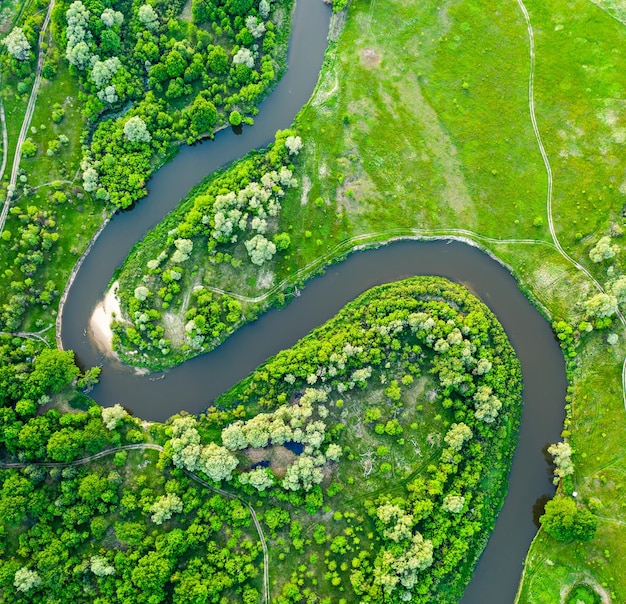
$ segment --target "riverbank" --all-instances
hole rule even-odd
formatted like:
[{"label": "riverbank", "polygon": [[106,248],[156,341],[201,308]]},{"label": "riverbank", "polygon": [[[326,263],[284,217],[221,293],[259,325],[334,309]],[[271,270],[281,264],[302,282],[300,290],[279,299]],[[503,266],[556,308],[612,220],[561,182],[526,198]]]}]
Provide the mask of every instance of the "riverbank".
[{"label": "riverbank", "polygon": [[119,282],[115,281],[111,286],[100,303],[98,303],[93,312],[90,319],[88,329],[88,335],[98,348],[102,352],[108,357],[118,359],[117,355],[113,350],[112,344],[113,332],[111,328],[111,323],[122,318],[120,304],[117,294],[119,287]]}]

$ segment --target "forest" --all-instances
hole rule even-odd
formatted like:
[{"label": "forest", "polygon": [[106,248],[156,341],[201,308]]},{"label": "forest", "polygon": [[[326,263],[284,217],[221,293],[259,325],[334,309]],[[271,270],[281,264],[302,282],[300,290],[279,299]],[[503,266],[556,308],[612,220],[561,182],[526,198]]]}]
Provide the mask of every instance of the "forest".
[{"label": "forest", "polygon": [[[32,366],[15,357],[3,374],[2,457],[20,466],[2,472],[3,547],[2,588],[19,602],[35,602],[42,592],[77,601],[224,602],[235,594],[245,602],[260,602],[260,545],[251,527],[250,506],[260,516],[268,542],[273,602],[330,602],[339,587],[346,602],[454,602],[462,592],[502,505],[521,409],[521,373],[514,353],[494,315],[464,288],[443,279],[423,277],[374,288],[346,306],[338,315],[291,348],[271,358],[199,417],[179,414],[164,424],[145,425],[118,405],[102,409],[80,394],[69,400],[68,413],[42,407],[61,392],[68,397],[78,376],[71,353],[25,350],[22,354],[36,357]],[[106,449],[113,453],[85,466],[72,463]],[[16,354],[7,344],[3,354]]]}]

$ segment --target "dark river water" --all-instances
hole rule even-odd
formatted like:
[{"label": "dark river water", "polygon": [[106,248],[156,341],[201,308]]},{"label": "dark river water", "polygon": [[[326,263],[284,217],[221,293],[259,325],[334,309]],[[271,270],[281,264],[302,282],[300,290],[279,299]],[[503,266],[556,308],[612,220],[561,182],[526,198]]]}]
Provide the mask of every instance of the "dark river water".
[{"label": "dark river water", "polygon": [[527,550],[536,530],[533,520],[533,506],[554,491],[543,451],[547,444],[558,441],[563,420],[566,384],[563,358],[549,325],[520,292],[514,279],[503,267],[477,249],[461,243],[403,241],[355,254],[314,280],[284,309],[271,311],[239,331],[216,350],[166,372],[164,379],[137,375],[125,367],[103,357],[85,334],[94,306],[100,300],[116,267],[124,260],[133,244],[144,236],[201,178],[255,148],[263,147],[273,140],[276,129],[287,128],[313,91],[323,59],[330,11],[321,0],[299,0],[294,15],[288,72],[261,107],[254,127],[245,129],[242,137],[223,130],[213,141],[182,150],[173,161],[158,171],[149,183],[149,195],[130,211],[116,215],[105,229],[84,262],[71,289],[65,308],[61,334],[64,348],[74,350],[82,366],[103,365],[101,381],[91,395],[104,406],[120,403],[144,419],[162,421],[181,409],[198,414],[217,397],[273,354],[290,346],[315,327],[326,321],[348,302],[371,286],[415,275],[441,275],[463,284],[491,308],[503,325],[521,361],[524,379],[524,404],[519,446],[511,470],[508,496],[492,536],[463,599],[463,604],[502,604],[513,601]]}]

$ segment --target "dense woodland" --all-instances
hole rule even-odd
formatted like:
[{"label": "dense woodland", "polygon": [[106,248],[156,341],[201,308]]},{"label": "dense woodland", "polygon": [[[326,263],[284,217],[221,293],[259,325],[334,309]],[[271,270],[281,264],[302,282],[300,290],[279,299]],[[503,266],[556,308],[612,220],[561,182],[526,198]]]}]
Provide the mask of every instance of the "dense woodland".
[{"label": "dense woodland", "polygon": [[[198,419],[184,415],[147,428],[119,407],[100,409],[83,396],[70,394],[78,373],[70,353],[37,350],[28,346],[18,354],[8,341],[3,349],[2,458],[26,463],[25,468],[2,471],[2,507],[4,514],[2,588],[18,601],[35,602],[43,592],[78,601],[195,602],[260,601],[261,555],[247,503],[260,515],[269,545],[273,602],[335,602],[337,592],[347,602],[456,602],[501,508],[520,412],[521,376],[518,363],[501,327],[487,308],[461,287],[439,278],[416,278],[370,290],[292,348],[269,360]],[[157,461],[156,452],[121,451],[82,467],[41,467],[40,462],[69,462],[102,450],[148,441],[165,446]],[[189,478],[196,475],[244,500],[228,499],[203,489]],[[65,414],[50,406],[62,399],[70,401]]]}]

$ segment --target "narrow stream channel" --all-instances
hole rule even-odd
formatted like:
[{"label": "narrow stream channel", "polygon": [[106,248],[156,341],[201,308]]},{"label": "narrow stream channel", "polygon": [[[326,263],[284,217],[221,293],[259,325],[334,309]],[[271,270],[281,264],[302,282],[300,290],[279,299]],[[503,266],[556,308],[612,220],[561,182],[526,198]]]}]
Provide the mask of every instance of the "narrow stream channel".
[{"label": "narrow stream channel", "polygon": [[227,130],[217,135],[215,141],[183,149],[174,160],[159,171],[149,182],[149,195],[131,211],[116,215],[97,241],[77,275],[66,304],[61,336],[65,348],[74,350],[82,366],[103,365],[102,379],[91,395],[102,405],[122,404],[144,419],[162,421],[182,409],[196,414],[206,408],[216,396],[237,382],[270,356],[287,347],[332,316],[350,300],[374,285],[420,274],[441,275],[465,285],[491,308],[503,325],[521,361],[524,378],[524,406],[519,445],[512,468],[507,499],[492,536],[463,599],[463,604],[501,604],[513,601],[526,553],[536,530],[533,520],[533,506],[538,500],[554,492],[543,451],[547,444],[558,441],[563,420],[566,384],[563,358],[549,325],[520,292],[514,279],[503,267],[477,249],[460,243],[404,241],[353,255],[310,282],[299,297],[282,310],[271,310],[254,323],[241,329],[215,351],[192,360],[163,374],[138,376],[128,368],[103,357],[86,336],[86,326],[113,273],[132,247],[205,175],[272,140],[276,129],[287,128],[313,91],[323,59],[330,11],[320,0],[299,0],[294,14],[288,72],[260,108],[256,125],[237,137]]}]

